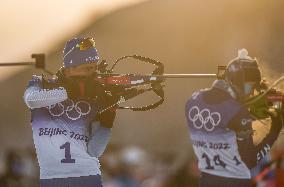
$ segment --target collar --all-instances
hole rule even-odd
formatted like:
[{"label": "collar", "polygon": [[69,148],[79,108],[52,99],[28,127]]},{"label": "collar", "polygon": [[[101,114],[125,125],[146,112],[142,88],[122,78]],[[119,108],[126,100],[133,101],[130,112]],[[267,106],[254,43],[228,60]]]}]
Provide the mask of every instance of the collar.
[{"label": "collar", "polygon": [[228,83],[224,80],[215,80],[212,85],[213,89],[214,88],[220,89],[230,94],[232,98],[233,97],[235,99],[237,99],[237,95],[236,93],[229,84],[230,83]]}]

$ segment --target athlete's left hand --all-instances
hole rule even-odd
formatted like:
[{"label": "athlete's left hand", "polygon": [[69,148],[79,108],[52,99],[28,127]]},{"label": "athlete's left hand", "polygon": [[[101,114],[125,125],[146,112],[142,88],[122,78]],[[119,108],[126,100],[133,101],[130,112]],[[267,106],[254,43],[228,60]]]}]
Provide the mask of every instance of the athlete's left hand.
[{"label": "athlete's left hand", "polygon": [[114,121],[116,114],[116,108],[114,107],[112,107],[97,115],[97,118],[100,122],[101,126],[108,128],[112,128],[113,126]]}]

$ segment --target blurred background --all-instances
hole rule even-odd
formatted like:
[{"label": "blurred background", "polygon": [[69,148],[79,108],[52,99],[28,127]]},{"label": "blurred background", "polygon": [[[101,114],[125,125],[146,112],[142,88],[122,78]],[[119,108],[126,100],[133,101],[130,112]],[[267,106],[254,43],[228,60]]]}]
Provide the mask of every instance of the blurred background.
[{"label": "blurred background", "polygon": [[[272,81],[283,75],[284,65],[284,12],[284,1],[274,0],[240,0],[236,1],[216,0],[95,0],[63,0],[59,1],[53,0],[46,1],[28,0],[24,1],[16,0],[2,0],[0,8],[0,17],[1,29],[0,62],[14,62],[31,61],[31,53],[46,53],[47,69],[55,73],[62,63],[62,52],[65,42],[74,37],[94,37],[101,57],[112,63],[121,56],[136,54],[149,57],[161,61],[165,66],[165,73],[217,73],[217,65],[226,65],[228,61],[236,57],[238,48],[247,48],[250,56],[257,57],[268,80]],[[105,153],[101,159],[104,175],[104,182],[106,187],[196,187],[198,172],[188,135],[184,112],[185,103],[194,91],[211,86],[213,79],[174,79],[166,81],[166,100],[164,104],[155,110],[145,112],[119,111],[114,125],[111,141]],[[30,112],[24,104],[22,97],[28,81],[33,74],[41,74],[42,71],[27,67],[0,67],[0,171],[1,179],[9,177],[9,172],[14,171],[15,175],[11,183],[12,186],[38,186],[38,167],[32,137],[32,131],[30,125]],[[274,147],[272,158],[278,158],[283,149],[283,134]],[[268,131],[263,125],[255,124],[257,131],[256,142]],[[141,99],[142,103],[149,103],[153,96],[149,95]],[[269,184],[261,180],[257,184],[263,186]],[[125,66],[124,72],[130,72],[133,70]]]}]

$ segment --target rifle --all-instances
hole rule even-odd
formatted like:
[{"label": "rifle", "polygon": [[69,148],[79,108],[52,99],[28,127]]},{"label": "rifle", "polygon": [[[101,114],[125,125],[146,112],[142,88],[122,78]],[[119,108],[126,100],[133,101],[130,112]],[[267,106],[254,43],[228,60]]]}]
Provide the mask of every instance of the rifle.
[{"label": "rifle", "polygon": [[[152,104],[140,107],[127,107],[119,106],[118,109],[129,109],[135,111],[145,111],[153,109],[161,105],[164,101],[164,92],[163,88],[164,86],[162,83],[168,78],[217,78],[215,77],[221,78],[225,66],[219,66],[217,74],[164,74],[164,65],[160,62],[156,60],[150,58],[137,55],[131,55],[129,56],[124,56],[116,60],[110,69],[105,69],[108,65],[105,60],[98,64],[98,73],[96,78],[99,82],[105,86],[106,90],[112,92],[112,90],[121,90],[119,91],[113,91],[114,94],[119,94],[120,100],[115,104],[118,104],[136,96],[149,91],[153,91],[157,95],[159,99],[158,101]],[[115,68],[118,64],[124,60],[130,58],[135,59],[141,62],[148,63],[154,65],[155,67],[151,74],[130,74],[132,73],[124,74],[120,74],[114,73]],[[145,86],[150,85],[150,88],[139,90],[139,91],[134,88],[138,87]]]},{"label": "rifle", "polygon": [[[164,66],[160,61],[154,60],[150,58],[137,55],[129,55],[117,59],[113,64],[110,69],[107,69],[108,63],[103,59],[97,66],[97,74],[93,78],[103,86],[105,92],[112,95],[116,100],[115,102],[106,107],[99,112],[102,112],[114,106],[119,109],[129,109],[133,111],[146,111],[151,110],[158,107],[164,102],[165,98],[163,87],[164,87],[163,82],[164,84],[166,78],[216,78],[217,74],[164,74]],[[135,74],[129,73],[121,74],[115,73],[115,68],[118,64],[124,60],[131,58],[142,62],[151,64],[155,66],[154,70],[149,74]],[[159,99],[155,102],[151,104],[143,106],[137,107],[123,106],[119,106],[119,104],[144,93],[149,91],[153,91]],[[41,69],[49,75],[53,75],[53,73],[45,69],[45,54],[32,54],[32,58],[34,58],[36,62],[28,62],[6,63],[0,63],[0,66],[30,66],[34,64],[35,68]]]},{"label": "rifle", "polygon": [[274,112],[281,114],[284,118],[284,92],[279,89],[274,88],[284,81],[284,76],[282,76],[271,85],[269,85],[266,81],[262,81],[259,88],[258,89],[258,94],[247,101],[246,106],[248,107],[251,114],[254,118],[260,121],[264,119],[266,119],[270,117],[269,115],[269,111],[273,113]]},{"label": "rifle", "polygon": [[[165,99],[164,90],[163,90],[165,79],[172,78],[211,78],[224,79],[224,73],[226,69],[226,66],[218,66],[217,74],[164,74],[164,65],[158,61],[150,58],[137,55],[129,55],[117,59],[113,64],[110,69],[107,69],[108,63],[103,59],[97,66],[98,71],[94,79],[104,86],[105,92],[110,93],[118,99],[100,112],[102,112],[116,105],[118,109],[129,109],[135,111],[145,111],[154,109],[161,105]],[[259,120],[269,118],[267,111],[272,108],[284,114],[284,93],[273,88],[284,81],[284,76],[282,76],[270,86],[267,85],[260,88],[259,93],[247,102],[246,104],[252,116]],[[142,62],[151,64],[155,66],[155,69],[149,74],[134,74],[128,73],[122,74],[114,73],[116,66],[124,60],[131,58]],[[121,106],[118,104],[149,91],[153,91],[158,96],[159,100],[151,104],[139,107]],[[51,75],[54,74],[45,68],[45,54],[32,54],[31,58],[35,58],[35,62],[0,63],[0,66],[7,66],[32,65]],[[148,86],[148,88],[144,87]]]}]

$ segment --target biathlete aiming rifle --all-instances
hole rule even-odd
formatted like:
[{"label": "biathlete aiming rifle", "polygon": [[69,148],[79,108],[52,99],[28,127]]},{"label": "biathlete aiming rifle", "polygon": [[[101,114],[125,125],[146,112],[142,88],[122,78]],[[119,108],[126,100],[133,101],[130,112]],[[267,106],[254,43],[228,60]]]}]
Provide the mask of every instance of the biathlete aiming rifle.
[{"label": "biathlete aiming rifle", "polygon": [[[117,98],[117,101],[104,109],[102,112],[107,109],[115,106],[119,109],[129,109],[135,111],[145,111],[153,109],[161,105],[164,101],[164,92],[162,83],[164,82],[166,78],[216,78],[217,74],[164,74],[164,66],[161,62],[145,57],[137,55],[131,55],[122,57],[116,60],[109,70],[107,69],[108,65],[104,59],[97,66],[97,73],[94,78],[97,81],[103,85],[106,92],[110,93]],[[118,64],[124,60],[131,58],[142,62],[151,64],[155,66],[155,69],[149,74],[133,74],[129,73],[121,74],[115,73],[115,68]],[[148,105],[137,107],[119,106],[119,104],[136,96],[149,91],[153,91],[159,98],[157,102]],[[55,74],[45,69],[45,54],[32,54],[32,58],[34,58],[36,62],[28,62],[6,63],[0,63],[0,67],[3,66],[33,66],[38,69],[41,69],[51,75]]]}]

